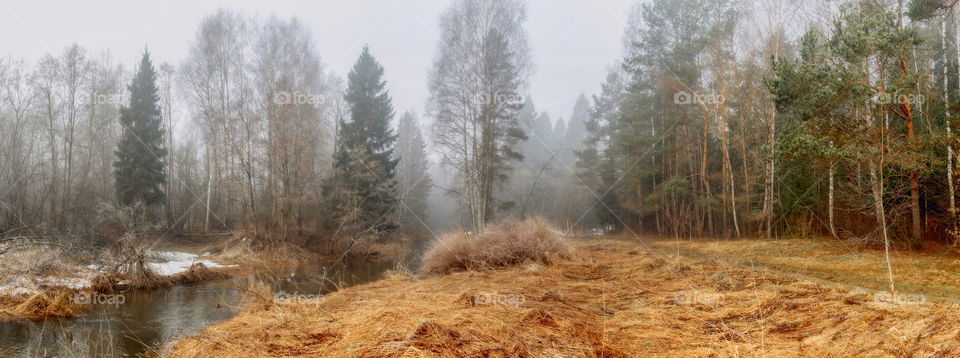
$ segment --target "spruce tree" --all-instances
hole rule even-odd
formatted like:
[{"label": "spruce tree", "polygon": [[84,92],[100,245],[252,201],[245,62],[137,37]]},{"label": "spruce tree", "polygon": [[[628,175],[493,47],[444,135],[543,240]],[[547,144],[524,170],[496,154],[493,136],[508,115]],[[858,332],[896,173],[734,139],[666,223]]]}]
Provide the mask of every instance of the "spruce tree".
[{"label": "spruce tree", "polygon": [[359,229],[375,228],[381,230],[395,229],[390,213],[396,206],[395,185],[395,169],[399,160],[394,156],[394,145],[397,138],[390,125],[394,112],[383,78],[384,69],[369,52],[366,45],[348,75],[348,87],[344,97],[350,109],[350,118],[339,126],[337,145],[334,155],[334,174],[326,185],[328,198],[332,201],[335,219],[342,219],[351,213]]},{"label": "spruce tree", "polygon": [[590,105],[585,95],[581,94],[578,98],[574,107],[573,112],[567,125],[567,130],[564,141],[569,147],[570,152],[582,149],[586,135],[586,130],[585,123],[589,120],[590,114]]},{"label": "spruce tree", "polygon": [[130,97],[128,105],[121,108],[119,120],[121,125],[122,135],[116,151],[116,160],[114,164],[115,183],[117,198],[120,203],[127,205],[140,202],[148,206],[158,205],[164,201],[162,187],[165,182],[164,158],[167,152],[164,146],[164,132],[162,128],[158,89],[156,83],[156,73],[149,56],[149,52],[144,51],[138,70],[129,87]]},{"label": "spruce tree", "polygon": [[399,197],[403,198],[404,203],[398,212],[399,221],[409,227],[419,227],[420,221],[426,217],[427,199],[432,182],[427,172],[429,168],[429,163],[426,151],[426,142],[418,125],[416,115],[411,112],[406,112],[401,116],[398,133],[397,151],[399,155],[399,164],[397,169],[398,189]]}]

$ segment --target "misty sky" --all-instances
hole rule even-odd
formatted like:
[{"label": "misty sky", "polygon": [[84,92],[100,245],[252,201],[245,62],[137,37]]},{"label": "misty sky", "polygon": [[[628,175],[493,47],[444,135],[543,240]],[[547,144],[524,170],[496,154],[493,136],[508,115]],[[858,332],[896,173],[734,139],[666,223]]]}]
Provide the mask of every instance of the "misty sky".
[{"label": "misty sky", "polygon": [[[32,63],[46,53],[60,54],[65,47],[74,42],[91,51],[106,49],[129,70],[145,46],[149,48],[156,64],[168,62],[178,65],[185,57],[201,19],[222,7],[241,10],[244,14],[264,17],[275,14],[283,18],[295,16],[311,28],[323,62],[339,76],[345,77],[365,42],[384,67],[389,88],[398,114],[413,108],[422,118],[427,96],[427,74],[432,62],[437,42],[439,15],[449,5],[449,1],[429,0],[263,1],[214,1],[192,0],[138,1],[55,1],[0,0],[0,31],[3,35],[0,52],[5,57],[23,58]],[[596,94],[607,69],[621,53],[623,31],[629,9],[636,0],[528,0],[528,29],[535,71],[531,79],[530,91],[538,110],[548,112],[555,121],[558,116],[568,118],[578,94]]]}]

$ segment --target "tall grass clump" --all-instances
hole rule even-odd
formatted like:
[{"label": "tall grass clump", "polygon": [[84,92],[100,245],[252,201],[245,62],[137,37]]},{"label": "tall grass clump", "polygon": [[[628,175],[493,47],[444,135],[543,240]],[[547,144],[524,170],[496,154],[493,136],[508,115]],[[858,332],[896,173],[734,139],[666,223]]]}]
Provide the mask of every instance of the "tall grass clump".
[{"label": "tall grass clump", "polygon": [[479,271],[514,266],[530,261],[550,264],[557,259],[569,258],[572,254],[572,249],[569,243],[554,230],[544,218],[533,218],[522,221],[512,221],[491,227],[479,235],[471,235],[465,232],[448,233],[440,236],[432,245],[422,260],[421,271],[426,276],[440,275],[461,271]]}]

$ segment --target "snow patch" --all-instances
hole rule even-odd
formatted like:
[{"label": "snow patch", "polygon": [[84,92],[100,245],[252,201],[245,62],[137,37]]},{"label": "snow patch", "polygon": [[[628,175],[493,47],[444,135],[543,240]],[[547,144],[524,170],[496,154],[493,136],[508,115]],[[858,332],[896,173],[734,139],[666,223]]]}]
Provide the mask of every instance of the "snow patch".
[{"label": "snow patch", "polygon": [[151,269],[158,274],[164,276],[173,275],[187,271],[194,263],[198,262],[210,268],[232,267],[230,266],[222,265],[209,260],[198,260],[198,255],[188,253],[176,252],[158,252],[155,256],[165,258],[166,262],[150,263],[148,264]]},{"label": "snow patch", "polygon": [[159,251],[161,252],[156,252],[151,255],[153,258],[160,262],[169,261],[189,261],[199,257],[195,254],[182,252],[166,251]]},{"label": "snow patch", "polygon": [[0,296],[21,296],[19,295],[31,296],[40,292],[37,288],[33,287],[29,287],[8,285],[0,285]]},{"label": "snow patch", "polygon": [[[30,296],[42,292],[41,287],[62,287],[80,290],[90,287],[95,276],[104,271],[100,266],[91,264],[86,266],[76,266],[77,270],[70,277],[57,277],[53,276],[39,277],[27,277],[21,276],[12,278],[7,281],[0,281],[0,296]],[[163,252],[156,252],[150,255],[153,262],[145,264],[159,275],[166,276],[173,275],[188,271],[193,264],[198,262],[210,268],[234,267],[237,265],[223,265],[210,260],[202,259],[195,254],[180,252],[167,251]],[[210,254],[204,253],[204,257]]]},{"label": "snow patch", "polygon": [[48,277],[39,279],[40,283],[45,286],[65,287],[79,290],[91,286],[94,273],[81,273],[81,277]]}]

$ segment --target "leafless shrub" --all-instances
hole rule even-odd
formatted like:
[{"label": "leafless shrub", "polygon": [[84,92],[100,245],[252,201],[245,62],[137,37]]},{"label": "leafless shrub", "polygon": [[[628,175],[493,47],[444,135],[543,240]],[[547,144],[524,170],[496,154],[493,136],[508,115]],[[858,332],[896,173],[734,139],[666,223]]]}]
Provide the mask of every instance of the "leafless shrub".
[{"label": "leafless shrub", "polygon": [[153,271],[146,263],[153,245],[142,239],[144,235],[155,230],[157,226],[146,218],[146,208],[140,203],[128,206],[116,206],[108,204],[101,205],[100,216],[102,220],[118,225],[122,228],[123,234],[106,252],[104,256],[104,263],[108,272],[115,273],[129,280],[132,288],[150,288],[168,285],[169,282]]},{"label": "leafless shrub", "polygon": [[83,253],[74,246],[68,236],[46,226],[27,226],[9,230],[0,234],[0,285],[15,279],[25,279],[29,281],[42,276],[53,276],[67,272],[77,260],[83,257]]}]

